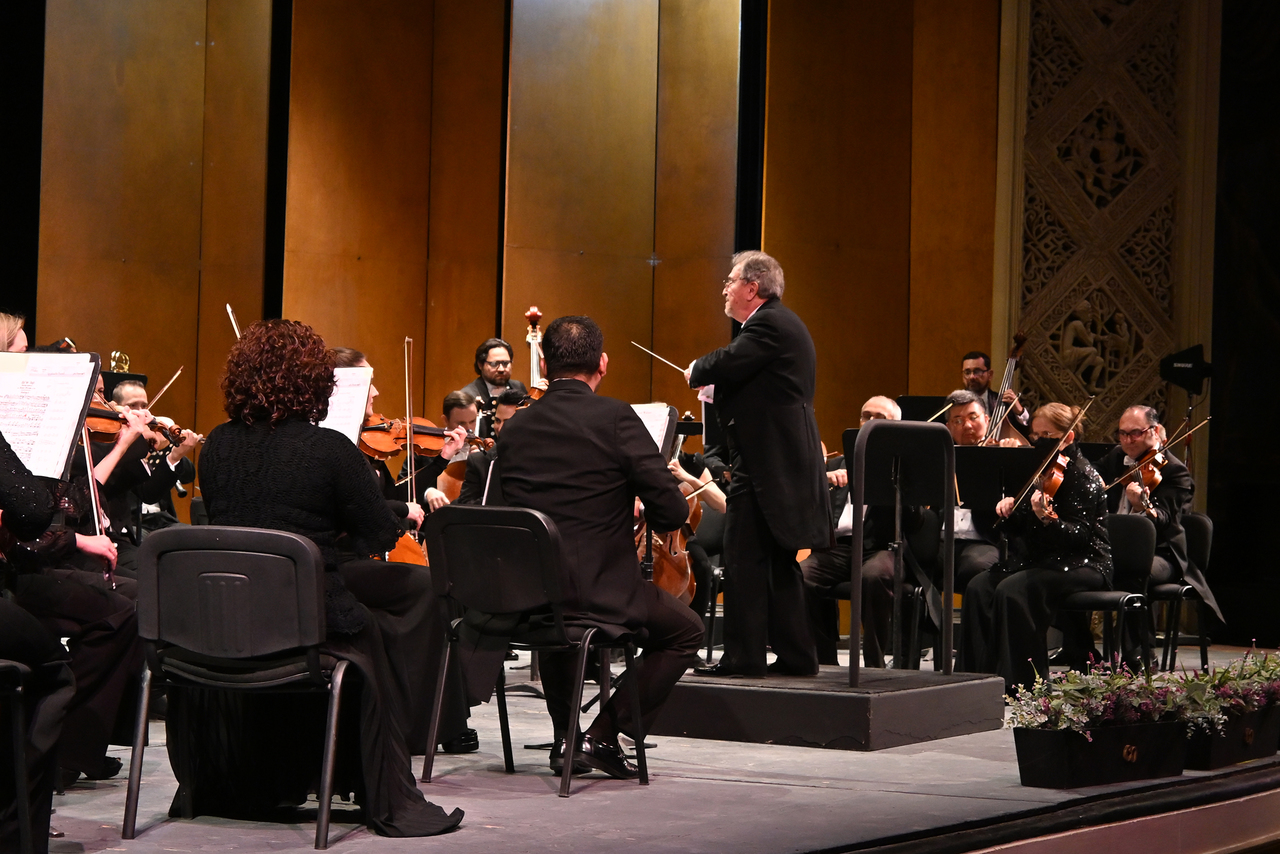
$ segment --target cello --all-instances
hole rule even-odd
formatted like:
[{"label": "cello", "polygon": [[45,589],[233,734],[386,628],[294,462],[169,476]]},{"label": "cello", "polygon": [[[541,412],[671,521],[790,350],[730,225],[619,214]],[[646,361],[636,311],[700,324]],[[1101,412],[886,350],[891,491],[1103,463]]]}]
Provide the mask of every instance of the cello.
[{"label": "cello", "polygon": [[990,415],[987,433],[980,444],[987,445],[999,444],[1003,440],[1013,440],[1020,446],[1031,446],[1025,437],[1007,422],[1012,412],[1012,404],[1004,402],[1004,396],[1011,388],[1017,364],[1021,357],[1027,338],[1026,334],[1020,331],[1013,338],[1013,347],[1007,361],[995,409]]}]

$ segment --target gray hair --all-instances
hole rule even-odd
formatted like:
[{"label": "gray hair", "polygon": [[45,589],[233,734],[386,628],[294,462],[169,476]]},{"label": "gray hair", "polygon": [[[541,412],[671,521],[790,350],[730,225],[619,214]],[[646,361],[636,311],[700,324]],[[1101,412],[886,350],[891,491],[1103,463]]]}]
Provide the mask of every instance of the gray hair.
[{"label": "gray hair", "polygon": [[779,263],[769,255],[757,249],[736,253],[731,260],[734,266],[742,265],[742,281],[757,283],[759,296],[765,299],[782,297],[785,288],[784,273]]},{"label": "gray hair", "polygon": [[947,396],[947,400],[953,409],[976,403],[983,412],[989,414],[985,400],[982,396],[964,389],[954,391]]},{"label": "gray hair", "polygon": [[893,415],[893,420],[901,420],[902,415],[900,406],[891,398],[881,395],[877,395],[868,399],[863,405],[864,410],[868,403],[869,404],[876,402],[882,403]]}]

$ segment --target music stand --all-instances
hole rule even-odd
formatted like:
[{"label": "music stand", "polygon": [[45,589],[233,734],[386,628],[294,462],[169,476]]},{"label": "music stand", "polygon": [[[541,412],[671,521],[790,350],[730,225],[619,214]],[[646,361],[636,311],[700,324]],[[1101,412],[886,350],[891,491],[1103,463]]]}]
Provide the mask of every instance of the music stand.
[{"label": "music stand", "polygon": [[[895,506],[894,542],[890,547],[894,555],[894,606],[892,648],[896,669],[902,669],[901,652],[907,647],[903,641],[902,594],[904,572],[902,518],[902,504],[942,507],[944,540],[943,565],[943,602],[951,603],[953,595],[954,498],[952,485],[955,473],[954,443],[949,431],[942,424],[880,420],[876,419],[859,430],[846,430],[842,438],[846,459],[853,458],[853,467],[849,468],[853,519],[861,521],[866,504]],[[854,521],[850,563],[852,620],[860,622],[863,526]],[[953,628],[951,619],[942,619],[940,642],[943,672],[949,676],[952,671]],[[858,687],[861,655],[851,642],[849,687]]]},{"label": "music stand", "polygon": [[957,495],[963,506],[993,515],[996,504],[1004,497],[1016,497],[1043,461],[1043,455],[1033,448],[1016,448],[961,446],[954,450]]},{"label": "music stand", "polygon": [[[901,411],[901,420],[906,421],[924,422],[936,414],[947,404],[948,398],[943,396],[902,395],[895,399]],[[945,413],[939,415],[936,423],[946,423]]]}]

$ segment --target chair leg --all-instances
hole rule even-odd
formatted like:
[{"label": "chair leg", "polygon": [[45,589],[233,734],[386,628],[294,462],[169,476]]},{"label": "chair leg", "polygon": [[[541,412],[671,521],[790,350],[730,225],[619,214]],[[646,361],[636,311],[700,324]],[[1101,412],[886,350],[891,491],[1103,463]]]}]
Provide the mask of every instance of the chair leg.
[{"label": "chair leg", "polygon": [[1210,640],[1207,633],[1209,622],[1209,610],[1205,602],[1197,595],[1197,607],[1198,633],[1200,641],[1201,665],[1201,670],[1207,670],[1209,666],[1208,653]]},{"label": "chair leg", "polygon": [[19,827],[20,849],[24,854],[34,854],[34,839],[31,821],[29,784],[27,779],[26,752],[26,730],[23,686],[20,682],[9,696],[12,702],[11,722],[14,769],[15,803]]},{"label": "chair leg", "polygon": [[341,689],[348,661],[338,660],[330,679],[330,691],[322,765],[321,787],[318,796],[318,808],[315,844],[315,850],[325,850],[328,846],[328,835],[334,780],[334,772]]},{"label": "chair leg", "polygon": [[1114,659],[1119,661],[1120,665],[1125,666],[1124,634],[1126,609],[1123,601],[1115,613],[1114,626],[1111,613],[1107,612],[1104,623],[1106,632],[1112,637],[1111,648]]},{"label": "chair leg", "polygon": [[143,758],[147,738],[150,692],[152,674],[149,666],[144,664],[141,679],[138,713],[131,756],[125,811],[122,826],[122,839],[134,839],[136,835],[136,818],[140,792]]},{"label": "chair leg", "polygon": [[603,709],[612,687],[611,662],[611,649],[602,647],[598,651],[599,673],[599,689],[597,698],[601,709]]},{"label": "chair leg", "polygon": [[508,713],[506,700],[505,665],[499,673],[495,690],[499,715],[504,757],[504,767],[507,773],[515,773]]},{"label": "chair leg", "polygon": [[706,664],[710,665],[712,661],[714,636],[717,613],[717,603],[721,587],[722,573],[713,569],[712,576],[712,585],[708,603],[709,615],[708,626],[706,635],[707,645],[705,657]]},{"label": "chair leg", "polygon": [[1180,642],[1180,626],[1182,606],[1182,599],[1180,597],[1169,603],[1169,612],[1166,630],[1166,646],[1168,650],[1168,671],[1172,672],[1176,669],[1177,655]]},{"label": "chair leg", "polygon": [[432,782],[434,760],[437,749],[438,730],[444,691],[445,682],[452,651],[453,641],[451,637],[444,645],[441,657],[440,668],[438,673],[431,720],[429,726],[427,752],[424,758],[423,770],[420,780],[426,783]]},{"label": "chair leg", "polygon": [[585,678],[586,665],[591,651],[591,642],[595,632],[595,628],[588,628],[581,639],[571,700],[568,707],[568,719],[565,740],[564,762],[558,796],[564,798],[569,797],[572,776],[578,742],[579,715]]},{"label": "chair leg", "polygon": [[910,598],[912,608],[911,615],[911,621],[909,629],[910,635],[907,641],[907,658],[905,663],[907,669],[920,670],[922,613],[924,605],[924,591],[920,588],[913,588]]},{"label": "chair leg", "polygon": [[1151,616],[1149,610],[1149,606],[1145,606],[1137,613],[1137,617],[1140,619],[1142,628],[1140,635],[1140,650],[1142,658],[1142,668],[1144,675],[1150,677],[1150,670],[1151,650],[1148,640],[1148,626],[1151,625]]},{"label": "chair leg", "polygon": [[635,668],[635,646],[629,642],[624,648],[626,663],[626,669],[624,679],[628,684],[632,709],[632,715],[637,763],[640,774],[640,785],[645,786],[649,785],[645,740],[646,736],[642,712],[639,682]]},{"label": "chair leg", "polygon": [[[1115,663],[1111,646],[1111,621],[1110,612],[1105,612],[1102,637],[1103,647],[1103,659],[1110,665],[1114,665]],[[1085,612],[1091,614],[1094,612]]]}]

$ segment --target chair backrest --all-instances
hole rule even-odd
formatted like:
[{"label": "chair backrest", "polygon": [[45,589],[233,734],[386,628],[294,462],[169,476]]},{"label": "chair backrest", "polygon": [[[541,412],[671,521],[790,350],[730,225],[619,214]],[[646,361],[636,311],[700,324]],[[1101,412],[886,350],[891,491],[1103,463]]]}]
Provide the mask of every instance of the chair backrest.
[{"label": "chair backrest", "polygon": [[1156,536],[1155,526],[1150,518],[1141,514],[1107,514],[1106,523],[1112,553],[1113,569],[1115,577],[1146,578],[1150,573],[1155,550]]},{"label": "chair backrest", "polygon": [[434,589],[438,596],[450,595],[465,607],[486,614],[516,614],[549,607],[555,611],[557,624],[561,624],[560,607],[562,600],[559,575],[560,537],[552,520],[538,511],[522,508],[455,505],[444,506],[430,515],[424,529]]},{"label": "chair backrest", "polygon": [[235,659],[264,656],[318,644],[325,639],[324,562],[316,545],[304,537],[287,532],[246,528],[202,526],[165,528],[147,535],[138,553],[138,633],[143,640],[171,644],[206,656]]},{"label": "chair backrest", "polygon": [[1212,520],[1205,514],[1195,512],[1185,514],[1181,520],[1186,536],[1188,561],[1207,577],[1212,544],[1214,526]]}]

